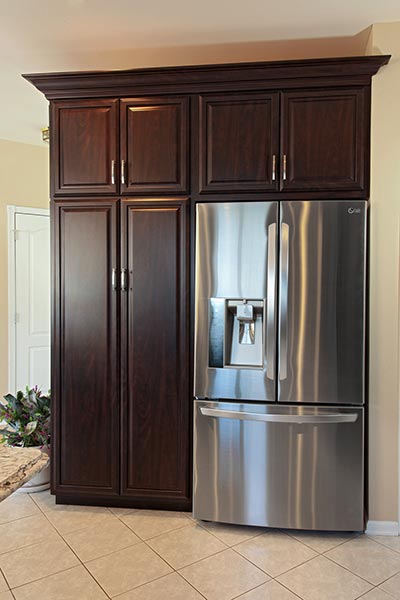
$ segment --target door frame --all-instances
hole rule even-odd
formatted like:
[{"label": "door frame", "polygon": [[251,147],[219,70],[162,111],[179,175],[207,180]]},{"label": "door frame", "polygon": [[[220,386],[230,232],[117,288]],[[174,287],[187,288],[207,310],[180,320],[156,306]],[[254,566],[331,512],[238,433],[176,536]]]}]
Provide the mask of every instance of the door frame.
[{"label": "door frame", "polygon": [[15,342],[16,334],[16,324],[15,320],[16,306],[16,279],[15,275],[16,261],[15,251],[16,231],[16,218],[17,214],[50,216],[50,209],[29,207],[14,205],[7,205],[7,220],[8,242],[8,386],[10,393],[14,392],[16,368],[15,359],[16,346]]}]

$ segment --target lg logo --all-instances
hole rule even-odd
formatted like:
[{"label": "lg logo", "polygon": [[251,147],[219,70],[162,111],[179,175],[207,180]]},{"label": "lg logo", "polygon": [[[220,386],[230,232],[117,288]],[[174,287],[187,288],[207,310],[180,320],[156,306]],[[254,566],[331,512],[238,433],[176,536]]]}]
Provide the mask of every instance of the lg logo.
[{"label": "lg logo", "polygon": [[350,207],[347,212],[349,213],[347,214],[357,214],[361,213],[361,209],[359,208]]}]

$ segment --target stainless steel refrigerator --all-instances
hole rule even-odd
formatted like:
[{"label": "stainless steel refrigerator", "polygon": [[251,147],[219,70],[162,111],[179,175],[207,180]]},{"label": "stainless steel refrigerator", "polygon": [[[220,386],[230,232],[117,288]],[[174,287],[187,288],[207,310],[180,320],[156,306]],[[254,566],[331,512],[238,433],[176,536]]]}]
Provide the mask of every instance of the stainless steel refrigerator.
[{"label": "stainless steel refrigerator", "polygon": [[199,519],[231,523],[288,528],[330,530],[364,530],[364,443],[366,280],[366,203],[361,201],[285,201],[264,202],[201,203],[197,205],[196,242],[194,466],[194,516]]}]

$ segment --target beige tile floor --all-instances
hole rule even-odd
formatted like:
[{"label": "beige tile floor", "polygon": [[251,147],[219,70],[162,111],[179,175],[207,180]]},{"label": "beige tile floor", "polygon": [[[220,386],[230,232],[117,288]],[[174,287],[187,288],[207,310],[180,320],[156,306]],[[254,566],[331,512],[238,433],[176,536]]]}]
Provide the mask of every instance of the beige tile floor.
[{"label": "beige tile floor", "polygon": [[54,498],[47,492],[29,495],[15,494],[0,504],[0,600],[97,600],[115,598],[119,600],[267,600],[381,600],[400,599],[400,537],[369,537],[362,535],[285,531],[197,522],[184,513],[55,505]]}]

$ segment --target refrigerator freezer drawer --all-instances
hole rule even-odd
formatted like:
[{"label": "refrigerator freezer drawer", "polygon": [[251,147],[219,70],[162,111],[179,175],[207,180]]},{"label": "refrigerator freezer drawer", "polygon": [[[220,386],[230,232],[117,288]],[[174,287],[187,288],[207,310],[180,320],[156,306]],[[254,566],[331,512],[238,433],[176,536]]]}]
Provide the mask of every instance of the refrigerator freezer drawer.
[{"label": "refrigerator freezer drawer", "polygon": [[363,501],[364,473],[363,455],[364,447],[363,432],[364,408],[292,406],[201,401],[195,401],[194,422],[194,518],[205,520],[250,525],[300,529],[356,531],[364,529]]}]

